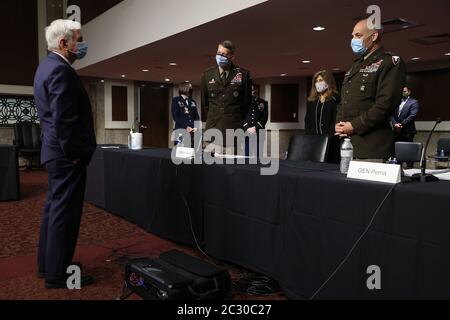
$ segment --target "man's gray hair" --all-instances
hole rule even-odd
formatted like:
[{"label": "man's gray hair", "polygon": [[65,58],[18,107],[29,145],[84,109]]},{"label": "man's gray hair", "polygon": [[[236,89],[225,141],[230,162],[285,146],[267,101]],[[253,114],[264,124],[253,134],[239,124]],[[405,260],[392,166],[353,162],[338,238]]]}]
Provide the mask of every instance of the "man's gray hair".
[{"label": "man's gray hair", "polygon": [[52,22],[49,26],[45,28],[45,35],[47,43],[48,49],[50,51],[54,51],[59,49],[59,44],[62,39],[69,40],[73,39],[73,35],[75,30],[81,30],[81,24],[75,21],[59,19]]}]

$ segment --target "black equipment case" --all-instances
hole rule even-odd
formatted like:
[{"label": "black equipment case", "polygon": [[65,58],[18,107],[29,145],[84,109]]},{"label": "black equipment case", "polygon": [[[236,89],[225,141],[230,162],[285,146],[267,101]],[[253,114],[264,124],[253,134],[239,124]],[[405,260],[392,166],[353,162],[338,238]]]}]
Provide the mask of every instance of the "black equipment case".
[{"label": "black equipment case", "polygon": [[176,250],[160,254],[159,259],[135,259],[127,263],[125,270],[125,288],[131,293],[135,293],[146,300],[221,300],[226,298],[229,294],[231,290],[231,280],[228,272],[217,267],[202,260],[198,259]]}]

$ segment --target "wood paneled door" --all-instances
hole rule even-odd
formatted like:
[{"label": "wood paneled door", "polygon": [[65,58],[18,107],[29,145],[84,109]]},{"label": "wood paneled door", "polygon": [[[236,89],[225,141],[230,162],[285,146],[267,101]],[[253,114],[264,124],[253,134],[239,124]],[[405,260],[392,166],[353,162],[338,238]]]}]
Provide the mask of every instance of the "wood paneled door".
[{"label": "wood paneled door", "polygon": [[160,84],[141,86],[139,90],[140,100],[140,132],[143,133],[144,137],[143,143],[145,147],[151,147],[168,148],[169,134],[169,116],[170,102],[169,100],[170,90],[167,86],[162,87]]}]

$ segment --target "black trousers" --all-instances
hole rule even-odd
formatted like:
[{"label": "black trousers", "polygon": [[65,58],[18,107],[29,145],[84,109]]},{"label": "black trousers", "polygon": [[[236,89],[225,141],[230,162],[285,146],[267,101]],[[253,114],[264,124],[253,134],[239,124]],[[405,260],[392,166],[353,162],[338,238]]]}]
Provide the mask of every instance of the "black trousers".
[{"label": "black trousers", "polygon": [[65,279],[67,268],[72,262],[78,237],[84,200],[84,196],[86,183],[86,166],[76,166],[71,162],[65,159],[57,159],[51,161],[46,164],[46,168],[48,172],[48,193],[46,201],[41,225],[39,246],[38,253],[38,263],[39,271],[45,273],[47,281],[57,281]]}]

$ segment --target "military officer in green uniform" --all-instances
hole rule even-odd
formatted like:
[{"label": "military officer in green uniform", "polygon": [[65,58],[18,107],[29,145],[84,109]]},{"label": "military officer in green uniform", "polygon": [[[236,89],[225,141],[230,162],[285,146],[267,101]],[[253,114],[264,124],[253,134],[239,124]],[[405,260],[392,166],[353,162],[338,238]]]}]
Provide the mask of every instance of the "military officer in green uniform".
[{"label": "military officer in green uniform", "polygon": [[234,65],[233,61],[235,57],[235,47],[233,43],[227,40],[219,44],[216,56],[217,66],[211,68],[205,71],[202,77],[201,83],[202,95],[202,108],[204,109],[206,118],[206,130],[214,128],[222,132],[224,141],[228,147],[234,147],[234,142],[225,140],[227,129],[243,129],[244,119],[251,105],[252,99],[251,79],[249,71]]},{"label": "military officer in green uniform", "polygon": [[337,116],[336,134],[342,138],[351,137],[354,150],[354,156],[358,159],[385,160],[394,154],[394,133],[390,123],[390,119],[400,102],[406,78],[406,67],[401,58],[385,51],[381,44],[382,30],[371,27],[367,19],[357,23],[353,31],[352,49],[359,57],[353,64],[345,76],[341,94],[341,102],[338,107]]}]

